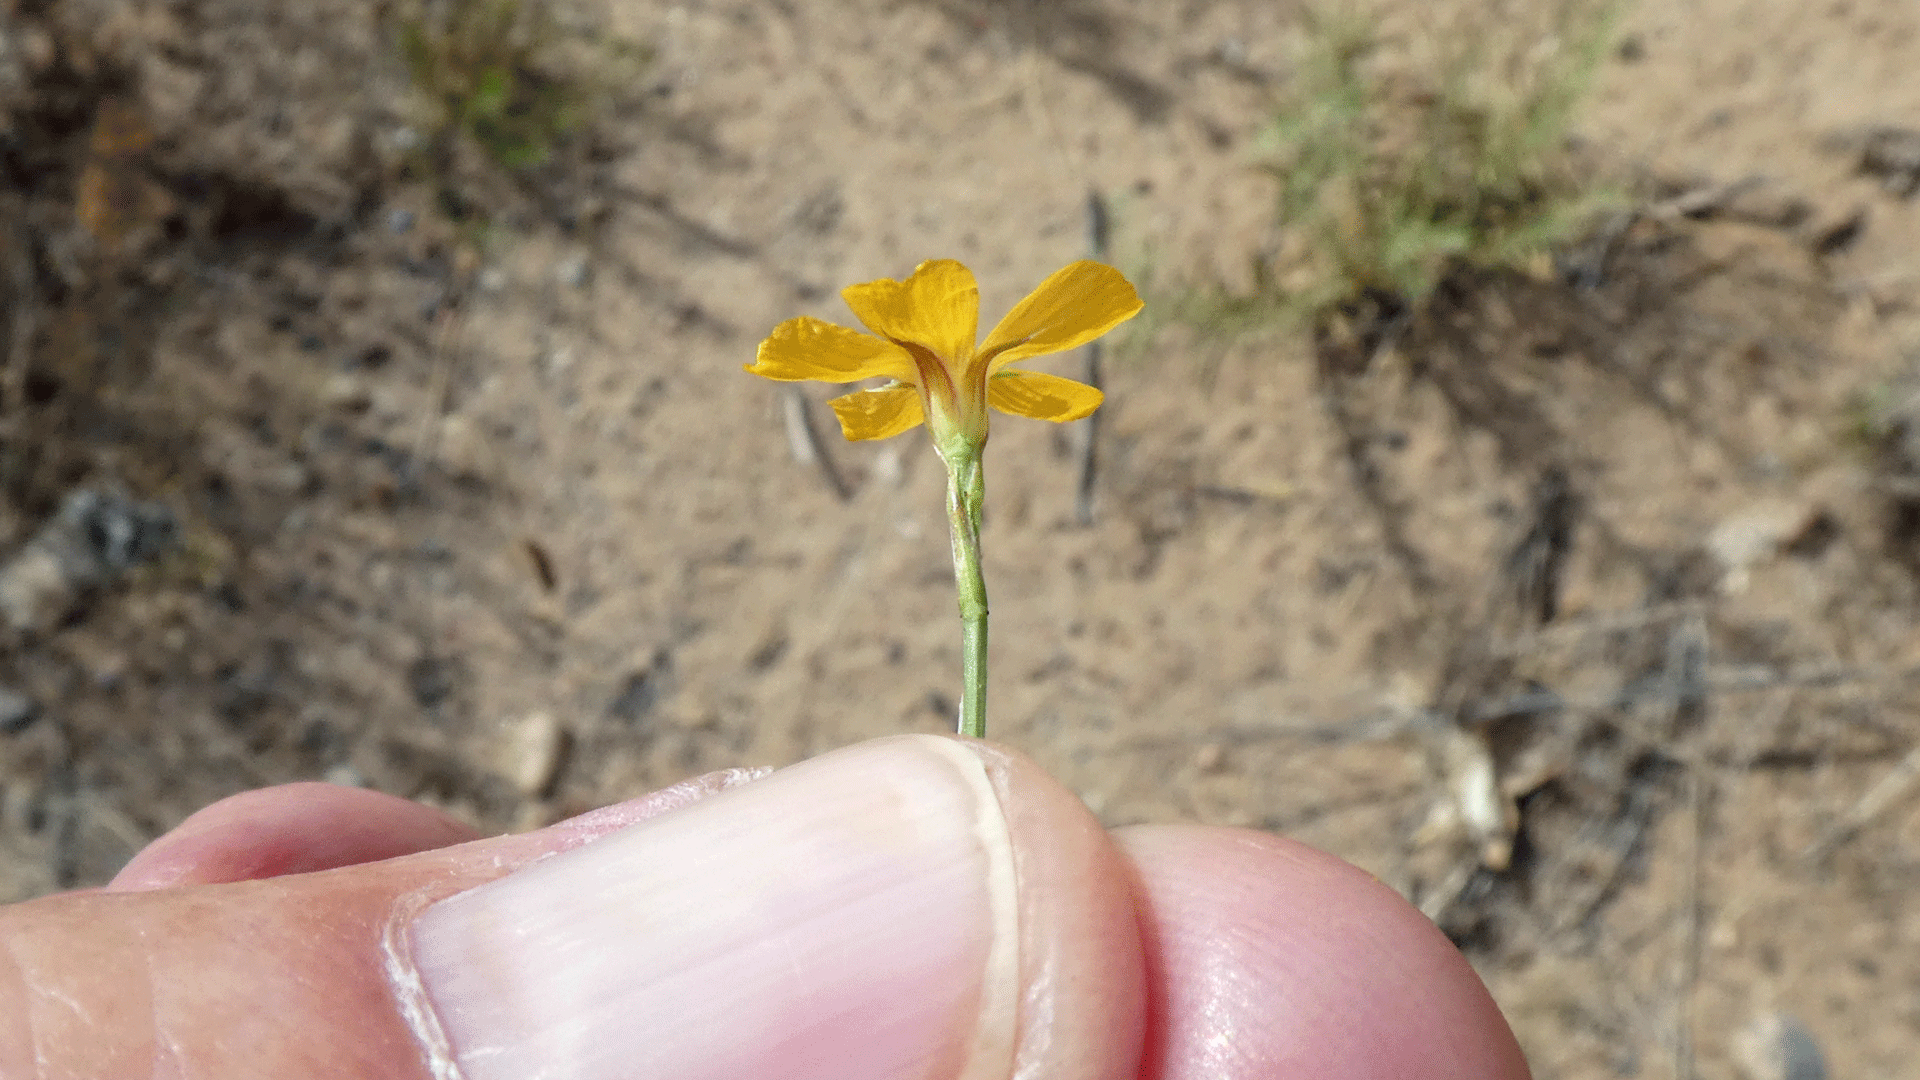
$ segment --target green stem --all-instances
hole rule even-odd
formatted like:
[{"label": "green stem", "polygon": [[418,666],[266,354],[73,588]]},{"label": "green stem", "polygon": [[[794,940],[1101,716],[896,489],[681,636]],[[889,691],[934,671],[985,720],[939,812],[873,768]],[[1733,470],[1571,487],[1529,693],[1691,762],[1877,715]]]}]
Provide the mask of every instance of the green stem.
[{"label": "green stem", "polygon": [[963,691],[962,706],[958,731],[963,735],[976,738],[984,738],[986,729],[986,711],[985,704],[987,669],[986,660],[988,632],[988,618],[983,615],[976,619],[964,619]]},{"label": "green stem", "polygon": [[961,447],[945,457],[949,472],[948,504],[957,591],[963,630],[963,685],[958,729],[962,735],[984,738],[986,723],[988,604],[980,558],[979,533],[984,486],[980,447]]}]

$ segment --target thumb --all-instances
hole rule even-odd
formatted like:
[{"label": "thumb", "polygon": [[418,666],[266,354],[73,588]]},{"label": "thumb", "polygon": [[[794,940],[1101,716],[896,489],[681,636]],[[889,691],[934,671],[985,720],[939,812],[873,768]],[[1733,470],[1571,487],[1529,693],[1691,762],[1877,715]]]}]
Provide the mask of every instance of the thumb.
[{"label": "thumb", "polygon": [[215,885],[49,898],[0,911],[0,1075],[131,1077],[351,1076],[403,1080],[551,1077],[1003,1080],[1017,1074],[1112,1080],[1136,1076],[1144,978],[1128,866],[1078,801],[1028,762],[986,744],[910,735],[838,751],[585,843],[566,826],[325,872]]}]

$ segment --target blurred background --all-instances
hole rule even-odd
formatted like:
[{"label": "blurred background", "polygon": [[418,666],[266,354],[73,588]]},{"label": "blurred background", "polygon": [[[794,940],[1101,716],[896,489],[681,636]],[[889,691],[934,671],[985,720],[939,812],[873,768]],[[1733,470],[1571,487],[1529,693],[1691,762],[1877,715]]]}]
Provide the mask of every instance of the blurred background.
[{"label": "blurred background", "polygon": [[984,546],[994,617],[991,733],[1056,771],[1106,822],[1199,821],[1282,831],[1356,861],[1419,904],[1482,970],[1543,1078],[1905,1076],[1920,1049],[1920,701],[1920,12],[1908,0],[1302,4],[1267,0],[577,0],[5,0],[0,23],[0,899],[102,883],[144,842],[219,796],[302,778],[368,786],[439,805],[490,830],[524,829],[721,766],[784,763],[862,738],[951,728],[960,659],[939,469],[922,437],[846,445],[822,404],[833,388],[775,386],[740,372],[773,324],[800,313],[849,322],[837,290],[947,256],[973,267],[989,323],[1059,265],[1097,252],[1134,278],[1149,306],[1095,357],[1059,355],[1033,366],[1079,377],[1097,363],[1109,395],[1095,430],[1002,418],[993,429]]}]

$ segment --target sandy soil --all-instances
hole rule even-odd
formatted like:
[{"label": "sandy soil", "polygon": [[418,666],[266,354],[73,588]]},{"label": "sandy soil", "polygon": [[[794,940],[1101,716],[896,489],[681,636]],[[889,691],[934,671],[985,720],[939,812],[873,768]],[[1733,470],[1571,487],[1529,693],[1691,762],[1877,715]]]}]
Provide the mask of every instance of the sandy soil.
[{"label": "sandy soil", "polygon": [[[588,4],[563,9],[570,31],[647,43],[653,59],[609,94],[595,131],[518,187],[461,158],[456,183],[497,213],[490,227],[458,222],[406,165],[419,113],[373,2],[67,2],[6,8],[0,98],[7,105],[8,355],[0,551],[18,554],[74,490],[115,490],[172,510],[178,550],[8,640],[0,680],[38,705],[0,735],[0,898],[99,882],[145,840],[221,794],[302,777],[366,784],[444,805],[492,829],[523,828],[723,765],[785,762],[869,736],[950,725],[960,653],[937,466],[922,438],[822,447],[846,492],[794,453],[783,391],[739,372],[763,333],[796,313],[846,321],[838,288],[954,256],[978,274],[989,320],[1086,247],[1086,192],[1110,200],[1120,263],[1159,282],[1242,278],[1248,256],[1274,244],[1269,183],[1248,167],[1251,138],[1288,71],[1298,10],[1271,0]],[[1783,1015],[1819,1042],[1834,1076],[1903,1076],[1920,1050],[1920,920],[1904,900],[1920,880],[1916,731],[1920,541],[1920,384],[1920,204],[1858,168],[1873,125],[1920,129],[1920,12],[1903,0],[1801,4],[1697,0],[1633,10],[1580,128],[1583,146],[1645,211],[1571,259],[1589,281],[1461,277],[1423,318],[1384,340],[1314,343],[1281,332],[1217,340],[1150,314],[1110,348],[1095,524],[1075,519],[1076,432],[1008,418],[993,429],[985,545],[994,609],[992,731],[1055,770],[1109,823],[1183,819],[1282,830],[1354,860],[1409,894],[1461,943],[1495,989],[1542,1078],[1732,1076]]]}]

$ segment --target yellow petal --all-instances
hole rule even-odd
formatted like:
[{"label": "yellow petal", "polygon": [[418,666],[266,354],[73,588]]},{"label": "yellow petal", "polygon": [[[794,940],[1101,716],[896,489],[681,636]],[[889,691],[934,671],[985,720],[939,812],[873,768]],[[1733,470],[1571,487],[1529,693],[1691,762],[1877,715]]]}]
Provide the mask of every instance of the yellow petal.
[{"label": "yellow petal", "polygon": [[935,260],[922,263],[905,282],[888,279],[850,286],[841,292],[845,301],[862,323],[876,334],[894,341],[922,345],[946,362],[950,372],[958,373],[974,354],[978,314],[978,289],[972,273],[955,260]]},{"label": "yellow petal", "polygon": [[858,391],[832,399],[829,403],[840,421],[844,437],[853,441],[885,439],[909,430],[923,422],[924,414],[918,391],[910,387],[890,387],[873,390]]},{"label": "yellow petal", "polygon": [[1074,348],[1098,337],[1139,312],[1143,305],[1130,283],[1114,268],[1084,259],[1055,272],[1001,320],[981,348],[981,357],[990,361],[990,371],[1020,359]]},{"label": "yellow petal", "polygon": [[1081,382],[1037,372],[1015,370],[999,372],[988,381],[989,403],[998,410],[1015,415],[1059,422],[1081,419],[1093,413],[1103,401],[1102,391]]},{"label": "yellow petal", "polygon": [[815,380],[834,382],[851,382],[873,377],[885,377],[913,381],[916,369],[909,355],[889,341],[810,317],[798,317],[779,324],[759,347],[755,362],[744,369],[750,373],[782,381]]}]

